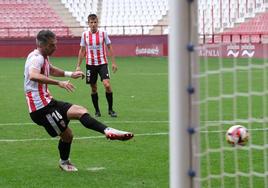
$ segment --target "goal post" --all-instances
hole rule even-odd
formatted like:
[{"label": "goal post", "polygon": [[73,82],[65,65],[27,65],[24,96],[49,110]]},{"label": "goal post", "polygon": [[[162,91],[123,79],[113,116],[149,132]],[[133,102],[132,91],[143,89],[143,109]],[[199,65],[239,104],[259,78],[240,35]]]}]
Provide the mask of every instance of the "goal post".
[{"label": "goal post", "polygon": [[198,98],[197,80],[192,78],[192,71],[198,71],[191,64],[196,62],[196,52],[194,49],[197,44],[197,1],[185,0],[181,1],[175,0],[170,0],[169,5],[170,9],[169,14],[169,23],[170,31],[168,41],[169,39],[169,123],[169,140],[170,180],[170,188],[187,188],[198,187],[198,184],[195,185],[194,180],[195,175],[198,174],[198,167],[199,165],[198,158],[194,157],[193,153],[199,148],[193,145],[194,141],[198,143],[198,137],[193,137],[194,134],[199,122],[198,107],[192,108],[192,102]]}]

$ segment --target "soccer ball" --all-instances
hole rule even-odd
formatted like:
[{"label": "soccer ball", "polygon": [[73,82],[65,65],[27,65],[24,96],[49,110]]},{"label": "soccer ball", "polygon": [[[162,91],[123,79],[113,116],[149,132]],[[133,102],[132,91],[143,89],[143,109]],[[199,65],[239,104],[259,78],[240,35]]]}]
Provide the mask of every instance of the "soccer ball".
[{"label": "soccer ball", "polygon": [[226,139],[228,143],[234,146],[237,145],[243,146],[247,144],[249,138],[249,134],[248,129],[241,125],[234,125],[227,130],[226,135]]}]

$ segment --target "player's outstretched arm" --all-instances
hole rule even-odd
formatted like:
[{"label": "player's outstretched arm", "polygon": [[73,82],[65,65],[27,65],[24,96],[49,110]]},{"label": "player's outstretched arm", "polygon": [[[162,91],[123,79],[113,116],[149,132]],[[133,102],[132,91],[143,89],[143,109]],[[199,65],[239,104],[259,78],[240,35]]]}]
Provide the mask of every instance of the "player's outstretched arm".
[{"label": "player's outstretched arm", "polygon": [[76,71],[72,72],[68,71],[65,71],[57,67],[50,65],[50,73],[52,76],[59,77],[70,77],[76,79],[81,77],[83,79],[85,76],[83,72],[81,71]]},{"label": "player's outstretched arm", "polygon": [[73,92],[75,88],[72,83],[71,84],[69,80],[67,81],[59,81],[58,85],[60,85],[58,86],[65,89],[69,92]]},{"label": "player's outstretched arm", "polygon": [[82,79],[86,76],[85,75],[82,71],[76,71],[72,72],[69,73],[73,73],[71,75],[72,78],[76,79],[81,77]]},{"label": "player's outstretched arm", "polygon": [[55,80],[44,75],[40,73],[40,70],[33,68],[32,67],[29,71],[29,78],[32,82],[33,81],[41,83],[55,85],[59,85],[58,80]]},{"label": "player's outstretched arm", "polygon": [[67,81],[61,81],[50,78],[42,74],[41,74],[39,70],[34,68],[31,68],[29,72],[29,78],[32,82],[33,81],[46,84],[54,85],[58,85],[60,87],[65,89],[69,92],[70,92],[74,91],[75,87],[73,85],[69,80]]}]

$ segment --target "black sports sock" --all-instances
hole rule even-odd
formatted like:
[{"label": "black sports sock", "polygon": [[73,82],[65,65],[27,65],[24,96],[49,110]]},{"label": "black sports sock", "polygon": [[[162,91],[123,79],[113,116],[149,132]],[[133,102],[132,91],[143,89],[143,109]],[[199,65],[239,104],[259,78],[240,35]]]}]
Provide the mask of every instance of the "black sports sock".
[{"label": "black sports sock", "polygon": [[71,146],[71,143],[69,143],[63,142],[60,138],[58,145],[59,152],[60,154],[60,158],[63,160],[68,160],[69,158]]},{"label": "black sports sock", "polygon": [[80,119],[79,119],[82,124],[87,128],[97,131],[104,134],[104,130],[108,127],[106,126],[92,117],[87,113],[86,113],[82,115]]},{"label": "black sports sock", "polygon": [[107,93],[106,91],[106,97],[108,104],[108,108],[109,112],[111,110],[113,110],[113,93],[111,92],[112,93]]},{"label": "black sports sock", "polygon": [[93,93],[95,94],[91,94],[91,96],[92,102],[96,112],[97,112],[101,111],[99,110],[98,99],[98,93]]}]

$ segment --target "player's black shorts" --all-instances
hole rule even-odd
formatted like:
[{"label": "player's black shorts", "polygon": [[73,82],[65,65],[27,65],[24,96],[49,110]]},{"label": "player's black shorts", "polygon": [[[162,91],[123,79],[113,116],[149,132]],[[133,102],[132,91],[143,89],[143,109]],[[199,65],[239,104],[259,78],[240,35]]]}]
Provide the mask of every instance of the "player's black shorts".
[{"label": "player's black shorts", "polygon": [[45,107],[31,113],[30,114],[31,119],[37,124],[44,127],[50,136],[54,137],[61,134],[64,130],[65,131],[68,126],[69,121],[67,117],[67,112],[72,105],[72,104],[66,102],[58,101],[54,99],[52,99],[52,101],[46,106]]},{"label": "player's black shorts", "polygon": [[107,64],[103,64],[101,65],[86,65],[86,83],[89,84],[95,84],[97,82],[98,76],[99,74],[102,82],[105,79],[110,79],[108,66]]}]

